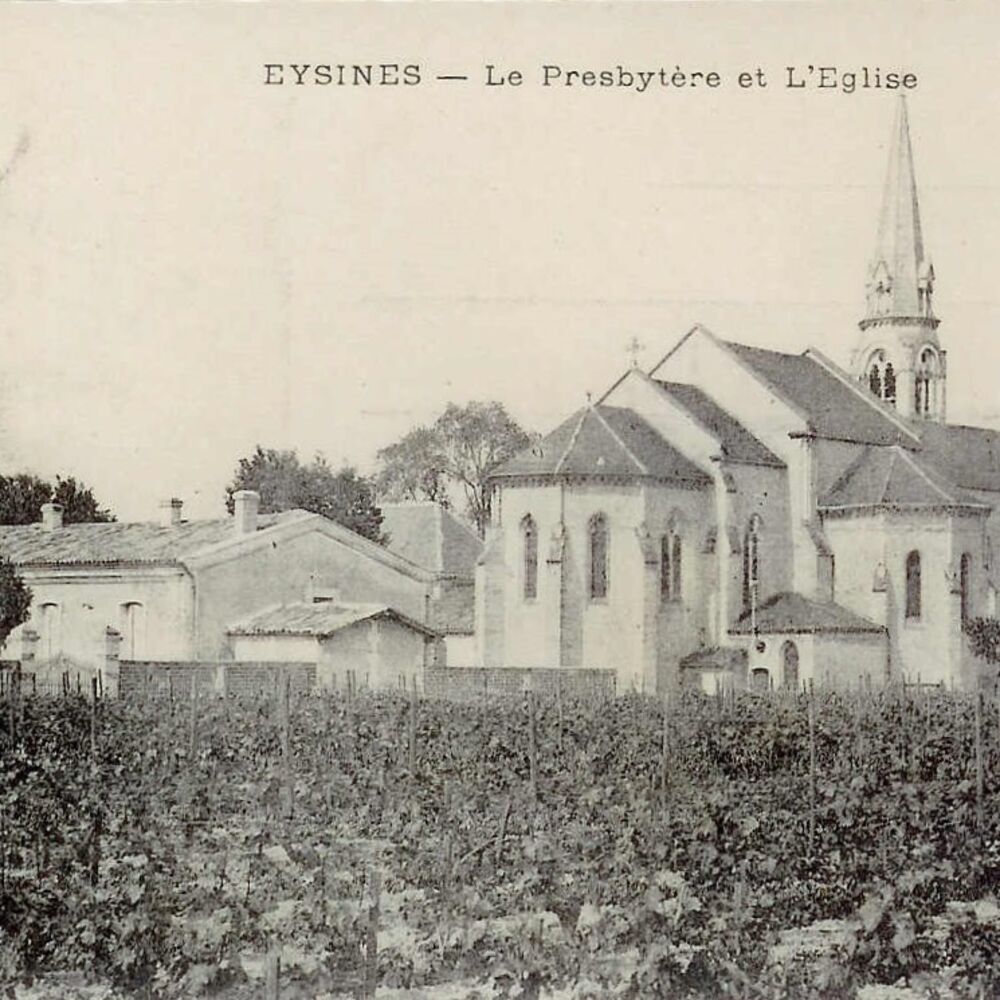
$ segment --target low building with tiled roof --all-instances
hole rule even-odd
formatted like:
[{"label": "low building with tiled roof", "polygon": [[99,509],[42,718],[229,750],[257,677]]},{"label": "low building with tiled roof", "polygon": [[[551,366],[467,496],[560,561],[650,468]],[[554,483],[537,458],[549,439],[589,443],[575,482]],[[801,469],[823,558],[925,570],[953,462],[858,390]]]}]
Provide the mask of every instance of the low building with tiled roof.
[{"label": "low building with tiled roof", "polygon": [[923,243],[905,103],[900,103],[890,147],[890,164],[853,352],[845,369],[814,348],[785,352],[725,339],[697,324],[645,372],[634,364],[600,396],[494,472],[493,517],[477,577],[476,652],[483,665],[616,669],[619,686],[649,691],[694,676],[715,679],[723,672],[743,684],[796,686],[806,681],[845,685],[921,676],[922,681],[971,685],[979,674],[962,632],[968,617],[994,613],[1000,574],[1000,431],[946,423],[946,360],[933,307],[935,275]]},{"label": "low building with tiled roof", "polygon": [[258,494],[243,490],[235,495],[235,513],[230,518],[184,521],[180,501],[168,502],[161,522],[63,524],[58,505],[46,505],[40,525],[0,525],[0,552],[14,562],[34,594],[30,619],[8,638],[8,655],[19,656],[43,672],[47,667],[86,671],[104,667],[109,659],[161,661],[217,660],[232,657],[229,626],[265,606],[302,600],[309,594],[337,593],[358,601],[378,602],[423,623],[435,575],[399,555],[318,514],[297,510],[276,514],[258,514]]},{"label": "low building with tiled roof", "polygon": [[321,687],[342,689],[351,682],[371,688],[408,687],[436,655],[434,644],[441,636],[424,623],[383,604],[314,599],[278,605],[263,609],[229,627],[227,631],[236,660],[258,662],[304,662],[316,664],[316,682]]}]

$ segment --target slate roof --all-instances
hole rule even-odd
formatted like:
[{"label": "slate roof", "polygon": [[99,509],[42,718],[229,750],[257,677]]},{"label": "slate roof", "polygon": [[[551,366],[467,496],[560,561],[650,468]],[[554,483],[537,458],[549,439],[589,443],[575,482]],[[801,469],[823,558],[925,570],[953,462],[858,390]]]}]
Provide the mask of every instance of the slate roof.
[{"label": "slate roof", "polygon": [[655,380],[659,386],[690,414],[692,418],[719,441],[722,455],[730,461],[750,464],[783,467],[785,463],[754,436],[730,414],[700,389],[690,384]]},{"label": "slate roof", "polygon": [[682,658],[679,664],[681,669],[696,669],[737,670],[746,665],[747,659],[747,651],[741,648],[729,647],[713,647],[705,649],[698,650]]},{"label": "slate roof", "polygon": [[972,426],[926,422],[920,426],[921,456],[958,486],[967,489],[1000,491],[1000,431]]},{"label": "slate roof", "polygon": [[[834,602],[818,602],[793,592],[782,592],[767,599],[756,611],[757,632],[764,634],[797,633],[885,633],[885,628]],[[730,634],[751,634],[751,614],[746,610],[729,629]]]},{"label": "slate roof", "polygon": [[593,404],[580,410],[540,441],[511,459],[494,472],[493,478],[618,476],[680,482],[699,487],[711,485],[710,477],[668,443],[641,417],[629,408]]},{"label": "slate roof", "polygon": [[892,508],[982,506],[974,497],[952,484],[920,462],[917,456],[905,449],[894,447],[866,447],[818,501],[820,511],[829,512],[841,509],[871,507],[887,507]]},{"label": "slate roof", "polygon": [[867,392],[839,377],[808,353],[790,354],[744,345],[729,341],[720,341],[739,359],[754,371],[776,394],[804,416],[812,433],[821,438],[869,444],[917,443],[914,435],[909,433]]},{"label": "slate roof", "polygon": [[262,610],[229,627],[226,634],[249,636],[268,636],[281,635],[326,638],[354,624],[375,619],[391,619],[429,637],[437,637],[434,630],[386,605],[321,601],[317,602],[295,602]]},{"label": "slate roof", "polygon": [[[206,548],[233,538],[235,529],[232,518],[187,521],[174,526],[151,523],[132,523],[122,522],[69,524],[47,532],[40,523],[25,525],[0,525],[0,552],[18,565],[48,565],[153,564],[176,563]],[[276,514],[263,514],[258,517],[258,531],[310,515],[303,511],[295,510]]]},{"label": "slate roof", "polygon": [[388,537],[387,548],[427,570],[441,575],[473,579],[477,560],[482,553],[483,543],[473,529],[449,511],[432,502],[381,504],[383,517],[382,528]]}]

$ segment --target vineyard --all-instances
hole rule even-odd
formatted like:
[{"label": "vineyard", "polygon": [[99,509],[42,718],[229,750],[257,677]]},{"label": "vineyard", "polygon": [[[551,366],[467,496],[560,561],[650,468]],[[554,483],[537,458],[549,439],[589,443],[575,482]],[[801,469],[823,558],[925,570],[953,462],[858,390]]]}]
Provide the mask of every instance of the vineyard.
[{"label": "vineyard", "polygon": [[289,694],[287,688],[272,698],[118,701],[69,690],[57,696],[6,691],[0,705],[0,981],[20,990],[78,971],[120,996],[315,997],[868,997],[881,984],[897,987],[883,996],[990,997],[1000,993],[1000,916],[994,896],[1000,876],[1000,703],[970,694],[908,689],[836,694],[641,697],[586,702],[555,696],[461,704],[418,699],[414,693]]}]

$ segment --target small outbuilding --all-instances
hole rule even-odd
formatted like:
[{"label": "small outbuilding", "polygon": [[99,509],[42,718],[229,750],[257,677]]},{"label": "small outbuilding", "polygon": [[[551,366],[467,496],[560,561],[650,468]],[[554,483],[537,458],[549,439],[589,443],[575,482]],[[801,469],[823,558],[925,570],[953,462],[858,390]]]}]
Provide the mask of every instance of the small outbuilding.
[{"label": "small outbuilding", "polygon": [[376,689],[393,688],[421,681],[424,666],[432,660],[439,633],[422,623],[386,605],[348,603],[326,600],[278,605],[261,611],[227,629],[235,661],[300,662],[316,663],[316,683],[319,688],[343,687],[351,673],[358,684]]}]

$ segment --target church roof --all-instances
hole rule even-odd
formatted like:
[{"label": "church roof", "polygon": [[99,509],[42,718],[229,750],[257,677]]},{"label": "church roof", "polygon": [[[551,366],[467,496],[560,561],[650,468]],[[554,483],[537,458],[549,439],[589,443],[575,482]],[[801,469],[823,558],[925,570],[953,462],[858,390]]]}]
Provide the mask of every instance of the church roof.
[{"label": "church roof", "polygon": [[684,483],[698,487],[711,485],[710,477],[668,443],[641,417],[631,409],[602,405],[591,405],[577,412],[543,439],[500,466],[491,478],[574,477],[599,476],[645,478]]},{"label": "church roof", "polygon": [[974,497],[945,480],[936,470],[931,470],[912,453],[903,448],[895,447],[869,447],[863,450],[818,502],[819,509],[825,513],[839,510],[870,507],[887,508],[982,506]]},{"label": "church roof", "polygon": [[927,422],[920,427],[921,443],[921,456],[958,486],[970,490],[1000,491],[1000,431],[970,426]]},{"label": "church roof", "polygon": [[[25,525],[0,525],[0,552],[14,563],[22,565],[176,563],[209,547],[229,540],[235,536],[232,517],[187,521],[174,525],[141,522],[75,523],[47,531],[40,523]],[[312,515],[299,509],[278,514],[263,514],[258,517],[257,531]]]},{"label": "church roof", "polygon": [[732,462],[783,467],[783,461],[755,437],[740,423],[699,388],[690,384],[656,380],[659,386],[690,414],[693,419],[719,441],[723,456]]},{"label": "church roof", "polygon": [[811,432],[820,438],[876,445],[917,442],[916,435],[906,430],[900,420],[887,413],[871,394],[861,389],[845,374],[840,375],[830,362],[821,363],[813,353],[789,354],[727,341],[721,341],[741,361],[765,382],[773,391],[806,419]]},{"label": "church roof", "polygon": [[[763,634],[800,633],[885,633],[885,627],[869,620],[834,602],[823,602],[815,601],[793,592],[783,592],[772,596],[761,604],[756,613],[757,632]],[[751,613],[746,610],[728,630],[733,634],[750,634],[752,630]]]},{"label": "church roof", "polygon": [[431,501],[380,505],[383,517],[382,528],[388,537],[387,547],[412,562],[439,575],[473,578],[476,564],[484,544],[473,530],[451,512]]}]

